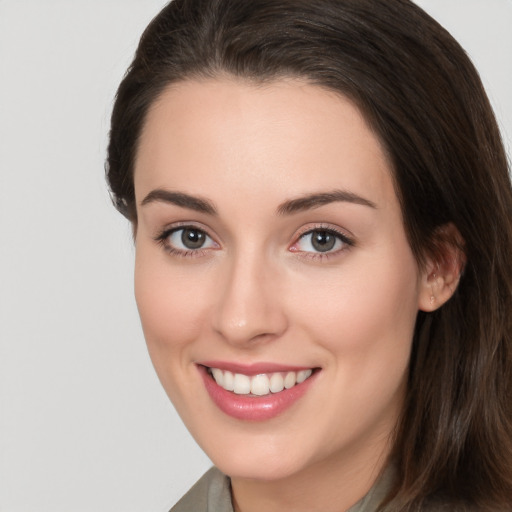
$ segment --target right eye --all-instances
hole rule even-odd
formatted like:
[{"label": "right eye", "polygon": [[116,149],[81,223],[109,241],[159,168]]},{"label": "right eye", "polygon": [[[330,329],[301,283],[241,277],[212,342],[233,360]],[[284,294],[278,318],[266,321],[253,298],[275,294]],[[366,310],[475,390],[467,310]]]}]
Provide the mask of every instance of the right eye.
[{"label": "right eye", "polygon": [[193,226],[183,226],[181,227],[172,229],[165,232],[156,239],[164,245],[164,247],[172,253],[185,256],[200,250],[218,247],[211,237],[203,230]]}]

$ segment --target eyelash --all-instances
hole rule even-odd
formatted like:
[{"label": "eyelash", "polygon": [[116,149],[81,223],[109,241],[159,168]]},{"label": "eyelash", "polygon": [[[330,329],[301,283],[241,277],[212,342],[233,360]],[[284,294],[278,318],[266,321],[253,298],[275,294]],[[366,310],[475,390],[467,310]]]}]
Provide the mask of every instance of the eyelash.
[{"label": "eyelash", "polygon": [[162,246],[165,251],[169,254],[175,256],[186,258],[198,257],[205,256],[210,248],[210,247],[184,250],[176,248],[169,244],[169,238],[173,235],[179,232],[187,229],[193,231],[200,232],[218,246],[218,245],[208,233],[205,229],[194,225],[184,224],[185,225],[180,225],[164,230],[154,238],[157,243]]},{"label": "eyelash", "polygon": [[[355,241],[344,233],[337,229],[336,229],[329,225],[322,225],[320,224],[306,229],[298,235],[297,240],[290,248],[291,251],[295,253],[300,253],[300,257],[306,258],[317,261],[323,261],[335,257],[349,249],[355,245]],[[299,242],[309,235],[311,235],[316,232],[325,233],[334,237],[344,245],[340,248],[333,251],[318,252],[302,251],[294,248]]]},{"label": "eyelash", "polygon": [[[355,244],[354,240],[338,230],[330,226],[322,225],[317,225],[308,228],[298,235],[295,242],[289,247],[290,252],[297,254],[304,258],[320,261],[334,257],[354,246]],[[163,247],[166,252],[172,255],[185,258],[205,256],[212,247],[200,247],[196,249],[189,249],[185,250],[176,248],[169,244],[169,238],[179,232],[187,229],[201,233],[217,247],[219,246],[208,233],[205,229],[189,224],[180,225],[164,230],[153,239]],[[335,251],[329,250],[324,252],[302,251],[294,247],[307,237],[316,232],[321,233],[325,233],[336,238],[335,243],[340,242],[344,245]]]}]

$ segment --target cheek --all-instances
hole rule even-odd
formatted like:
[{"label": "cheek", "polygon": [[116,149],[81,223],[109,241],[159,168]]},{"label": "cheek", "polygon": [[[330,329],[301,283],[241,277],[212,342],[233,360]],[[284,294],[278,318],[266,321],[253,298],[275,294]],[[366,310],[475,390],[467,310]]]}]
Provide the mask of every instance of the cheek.
[{"label": "cheek", "polygon": [[165,254],[161,257],[146,253],[143,248],[137,249],[135,265],[135,295],[145,339],[150,357],[161,384],[176,408],[185,419],[188,411],[187,403],[196,399],[186,383],[197,378],[195,365],[191,363],[190,348],[201,335],[201,330],[204,325],[205,298],[207,294],[204,289],[197,289],[196,282],[191,282],[190,273],[186,274],[179,267],[170,265]]},{"label": "cheek", "polygon": [[207,295],[204,289],[199,289],[195,284],[197,280],[191,281],[190,274],[181,271],[179,267],[169,265],[165,258],[150,258],[143,250],[137,250],[135,269],[135,296],[144,333],[150,354],[156,367],[158,367],[158,358],[167,357],[179,351],[197,337],[203,324],[202,319],[204,308],[201,303]]},{"label": "cheek", "polygon": [[358,372],[362,366],[373,364],[380,369],[383,361],[408,359],[417,312],[418,296],[418,276],[413,255],[399,258],[387,253],[380,258],[370,258],[366,261],[359,260],[357,267],[348,265],[334,275],[321,286],[309,286],[310,293],[301,296],[300,314],[299,318],[305,328],[310,330],[310,334],[332,354],[345,356],[337,359],[336,364],[344,364]]},{"label": "cheek", "polygon": [[357,437],[358,433],[369,431],[375,424],[382,425],[382,432],[388,432],[394,423],[402,405],[415,321],[417,314],[417,277],[415,261],[411,258],[400,263],[381,266],[381,260],[367,261],[360,271],[354,268],[348,269],[331,278],[328,286],[319,291],[319,287],[309,288],[317,292],[308,294],[300,309],[300,320],[303,330],[308,330],[308,337],[321,346],[325,354],[326,368],[325,377],[333,400],[337,405],[328,410],[321,405],[312,417],[326,416],[324,436],[334,445],[339,441],[342,432],[349,436]]}]

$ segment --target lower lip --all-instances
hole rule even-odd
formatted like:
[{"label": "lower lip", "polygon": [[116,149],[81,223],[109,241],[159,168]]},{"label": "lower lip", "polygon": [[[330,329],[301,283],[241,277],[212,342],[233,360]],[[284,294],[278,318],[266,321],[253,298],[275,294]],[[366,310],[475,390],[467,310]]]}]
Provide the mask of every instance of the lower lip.
[{"label": "lower lip", "polygon": [[236,419],[250,421],[262,421],[271,419],[279,415],[288,409],[302,397],[310,387],[318,372],[314,372],[311,377],[289,389],[286,389],[276,394],[271,393],[264,396],[238,395],[232,392],[227,391],[217,384],[204,366],[198,366],[207,390],[212,400],[222,412]]}]

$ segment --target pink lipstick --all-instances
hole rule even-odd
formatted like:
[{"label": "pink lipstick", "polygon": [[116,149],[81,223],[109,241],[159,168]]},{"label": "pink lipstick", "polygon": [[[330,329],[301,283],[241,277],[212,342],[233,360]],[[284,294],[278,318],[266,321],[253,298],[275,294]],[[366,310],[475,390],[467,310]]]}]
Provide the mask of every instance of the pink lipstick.
[{"label": "pink lipstick", "polygon": [[244,365],[214,361],[208,361],[197,365],[208,393],[213,402],[226,414],[237,419],[249,421],[261,421],[273,418],[284,412],[299,400],[307,391],[315,379],[319,369],[303,367],[278,365],[270,363],[261,363],[250,365]]}]

